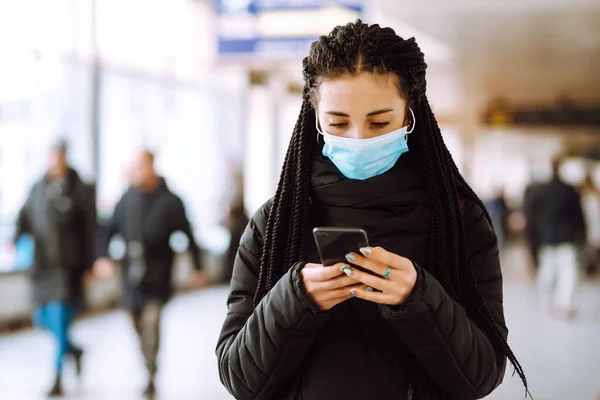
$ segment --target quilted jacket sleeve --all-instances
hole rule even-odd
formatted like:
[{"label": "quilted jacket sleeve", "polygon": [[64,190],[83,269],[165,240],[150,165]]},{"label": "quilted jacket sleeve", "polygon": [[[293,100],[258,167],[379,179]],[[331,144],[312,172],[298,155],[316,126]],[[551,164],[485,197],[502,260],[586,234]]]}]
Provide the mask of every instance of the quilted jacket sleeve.
[{"label": "quilted jacket sleeve", "polygon": [[282,393],[289,390],[292,380],[321,327],[325,324],[329,317],[329,312],[321,312],[305,293],[299,273],[304,264],[299,263],[284,275],[255,308],[253,304],[253,298],[257,284],[263,239],[270,203],[268,202],[254,216],[243,235],[235,262],[230,292],[227,303],[228,311],[218,342],[216,351],[218,359],[220,378],[223,384],[236,399],[266,399],[283,398]]},{"label": "quilted jacket sleeve", "polygon": [[[495,389],[503,380],[506,364],[506,358],[500,349],[494,347],[488,337],[469,317],[462,306],[453,300],[434,277],[417,265],[418,274],[417,283],[409,299],[399,307],[382,306],[381,311],[384,319],[388,321],[418,359],[432,380],[453,399],[477,399],[485,397]],[[471,260],[477,283],[485,303],[491,312],[505,340],[508,334],[503,312],[502,278],[496,237],[481,208],[473,203],[467,203],[464,214],[465,227],[469,244]]]}]

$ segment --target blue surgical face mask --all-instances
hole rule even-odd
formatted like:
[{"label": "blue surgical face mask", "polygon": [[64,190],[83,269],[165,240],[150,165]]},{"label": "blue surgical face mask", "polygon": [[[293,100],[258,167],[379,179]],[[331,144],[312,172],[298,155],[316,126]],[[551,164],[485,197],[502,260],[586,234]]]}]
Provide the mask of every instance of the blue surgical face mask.
[{"label": "blue surgical face mask", "polygon": [[323,155],[329,158],[345,177],[350,179],[359,180],[365,180],[384,173],[391,169],[396,163],[402,154],[408,152],[407,135],[413,132],[416,123],[412,109],[410,109],[413,119],[410,132],[407,126],[381,136],[367,139],[354,139],[341,137],[322,132],[319,128],[317,116],[317,131],[323,135],[325,144],[323,148]]}]

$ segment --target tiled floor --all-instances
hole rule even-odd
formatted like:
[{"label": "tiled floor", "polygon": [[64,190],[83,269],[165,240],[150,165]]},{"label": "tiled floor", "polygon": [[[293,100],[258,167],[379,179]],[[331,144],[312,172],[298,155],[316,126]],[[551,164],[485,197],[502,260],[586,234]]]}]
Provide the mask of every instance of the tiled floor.
[{"label": "tiled floor", "polygon": [[[505,306],[510,332],[510,342],[528,375],[531,391],[536,400],[600,400],[600,285],[587,283],[582,292],[583,308],[580,317],[572,322],[557,320],[539,313],[533,288],[523,272],[523,255],[517,252],[506,257]],[[214,347],[224,314],[226,288],[211,288],[199,292],[180,296],[168,305],[163,323],[164,344],[160,362],[161,372],[158,379],[158,399],[179,400],[198,399],[219,400],[230,399],[218,380]],[[143,366],[126,313],[112,312],[79,321],[73,331],[74,338],[86,348],[84,377],[81,384],[76,383],[71,369],[67,369],[66,387],[70,394],[69,399],[128,400],[141,398],[139,393],[144,383]],[[41,399],[52,377],[51,361],[53,350],[52,341],[44,332],[34,330],[0,338],[0,400],[26,400]],[[489,399],[523,399],[524,392],[518,378],[509,376],[513,369],[509,369],[505,382]]]},{"label": "tiled floor", "polygon": [[[199,399],[212,399],[217,400],[232,399],[219,382],[214,349],[225,309],[226,288],[210,288],[199,292],[180,296],[169,303],[165,310],[162,326],[163,341],[159,360],[160,370],[157,380],[158,399],[178,400]],[[121,310],[85,319],[76,323],[73,330],[73,339],[86,350],[82,383],[76,382],[71,364],[66,365],[65,391],[69,393],[68,399],[121,400],[135,400],[143,398],[140,394],[145,384],[143,361],[127,314]],[[0,400],[41,400],[52,378],[53,341],[43,331],[34,330],[0,338]]]}]

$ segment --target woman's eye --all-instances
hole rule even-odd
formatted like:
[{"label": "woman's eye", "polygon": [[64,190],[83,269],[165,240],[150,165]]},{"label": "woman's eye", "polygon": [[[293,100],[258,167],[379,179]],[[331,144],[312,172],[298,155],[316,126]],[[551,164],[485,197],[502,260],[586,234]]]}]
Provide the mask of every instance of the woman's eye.
[{"label": "woman's eye", "polygon": [[330,123],[329,126],[332,127],[342,127],[347,125],[347,123]]},{"label": "woman's eye", "polygon": [[390,122],[373,122],[371,123],[374,127],[379,128],[384,127],[390,124],[388,123]]}]

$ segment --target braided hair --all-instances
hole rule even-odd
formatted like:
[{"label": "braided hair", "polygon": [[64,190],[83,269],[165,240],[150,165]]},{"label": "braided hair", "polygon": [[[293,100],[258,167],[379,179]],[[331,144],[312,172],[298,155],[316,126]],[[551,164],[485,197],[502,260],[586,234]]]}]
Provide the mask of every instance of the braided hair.
[{"label": "braided hair", "polygon": [[[461,198],[469,199],[485,210],[485,206],[460,174],[444,142],[438,125],[425,94],[426,88],[424,55],[413,38],[406,40],[396,35],[393,29],[358,22],[336,27],[327,35],[312,44],[309,56],[303,60],[304,91],[302,107],[293,132],[267,222],[258,282],[254,300],[255,306],[295,262],[306,259],[306,238],[310,236],[310,183],[311,157],[318,145],[316,140],[315,113],[320,83],[325,79],[363,72],[395,74],[400,94],[412,108],[419,123],[413,136],[411,150],[417,153],[432,206],[427,270],[437,279],[452,298],[462,305],[475,324],[486,333],[495,348],[501,349],[511,362],[523,382],[527,393],[527,381],[522,368],[500,331],[498,325],[480,293],[470,261],[460,203]],[[485,211],[486,218],[490,221],[489,214]]]}]

